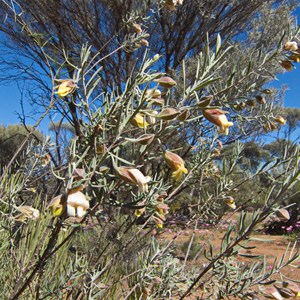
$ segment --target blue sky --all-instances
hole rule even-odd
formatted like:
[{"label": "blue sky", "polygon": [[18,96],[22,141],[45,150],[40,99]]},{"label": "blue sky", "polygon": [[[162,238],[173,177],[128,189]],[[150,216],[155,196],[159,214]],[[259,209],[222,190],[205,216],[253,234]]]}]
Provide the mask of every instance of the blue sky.
[{"label": "blue sky", "polygon": [[273,84],[275,85],[279,83],[281,86],[281,84],[285,84],[289,87],[286,93],[285,101],[284,106],[287,107],[300,107],[300,65],[299,62],[296,66],[297,68],[291,72],[286,72],[277,77],[279,79],[278,83],[274,82]]},{"label": "blue sky", "polygon": [[[16,84],[12,84],[10,85],[0,85],[0,103],[2,103],[2,108],[0,111],[0,124],[8,125],[10,124],[19,123],[17,112],[21,112],[20,99],[20,93]],[[267,86],[271,86],[273,85],[277,87],[284,84],[288,85],[288,90],[286,93],[284,104],[285,107],[300,107],[300,63],[298,63],[295,69],[291,72],[286,72],[278,76],[278,81],[272,82]],[[47,125],[44,123],[40,129],[45,133],[47,133]],[[300,24],[300,7],[295,11],[298,16],[298,24]],[[32,121],[27,122],[31,125],[35,123]],[[25,106],[26,111],[29,108]]]}]

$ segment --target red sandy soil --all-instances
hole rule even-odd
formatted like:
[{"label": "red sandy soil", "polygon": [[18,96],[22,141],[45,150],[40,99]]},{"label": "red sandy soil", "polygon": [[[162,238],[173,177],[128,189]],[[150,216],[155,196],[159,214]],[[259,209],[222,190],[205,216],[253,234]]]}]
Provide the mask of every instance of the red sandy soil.
[{"label": "red sandy soil", "polygon": [[[204,248],[207,247],[207,242],[211,243],[215,251],[219,249],[223,237],[225,233],[225,229],[221,231],[212,229],[207,226],[207,228],[195,230],[189,229],[185,230],[181,230],[177,228],[167,229],[165,233],[160,236],[160,240],[169,241],[173,238],[176,248],[176,253],[179,259],[184,260],[185,253],[182,250],[182,245],[189,242],[194,231],[195,234],[194,241],[199,244],[200,253],[203,253]],[[246,246],[256,246],[252,249],[239,249],[239,253],[241,254],[266,256],[268,266],[267,268],[271,269],[271,266],[276,258],[277,263],[284,254],[290,242],[290,250],[292,249],[293,243],[285,236],[258,234],[252,234]],[[293,266],[287,266],[282,269],[282,273],[289,278],[293,278],[295,280],[300,280],[300,260],[293,262]],[[200,266],[199,271],[203,270],[203,265],[208,262],[201,254],[196,261],[188,261],[187,264],[194,267],[196,266]],[[246,264],[250,262],[254,262],[256,260],[237,255],[238,260]],[[280,280],[280,274],[274,274],[272,279]],[[299,242],[293,252],[299,251],[300,245]],[[284,262],[289,258],[291,251],[289,251]],[[188,297],[184,299],[197,299],[194,297]],[[259,295],[259,299],[267,299],[260,295]]]}]

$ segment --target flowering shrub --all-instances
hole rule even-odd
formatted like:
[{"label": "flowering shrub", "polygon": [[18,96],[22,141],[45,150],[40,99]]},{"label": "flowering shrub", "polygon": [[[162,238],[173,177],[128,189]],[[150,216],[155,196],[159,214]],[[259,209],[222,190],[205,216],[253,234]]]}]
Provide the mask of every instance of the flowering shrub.
[{"label": "flowering shrub", "polygon": [[[227,297],[245,297],[256,299],[251,288],[272,284],[272,275],[299,258],[293,246],[288,260],[283,259],[268,271],[266,263],[253,262],[247,269],[237,259],[241,248],[247,249],[247,240],[255,228],[270,216],[283,198],[288,196],[299,175],[299,147],[294,147],[291,156],[268,161],[254,171],[250,168],[241,171],[239,164],[245,146],[237,139],[257,131],[271,131],[286,123],[277,113],[276,92],[264,87],[282,68],[291,71],[297,60],[299,35],[294,27],[277,39],[278,45],[268,48],[248,47],[247,65],[235,60],[241,55],[242,44],[218,35],[209,36],[201,51],[193,57],[186,56],[178,69],[161,71],[159,64],[169,58],[144,50],[151,45],[145,25],[154,23],[155,18],[194,5],[189,1],[156,1],[147,18],[129,11],[121,26],[127,33],[122,41],[118,32],[111,40],[118,39],[119,46],[107,52],[87,43],[74,49],[57,48],[52,45],[56,40],[33,31],[34,22],[26,22],[21,5],[4,1],[9,16],[20,25],[41,56],[50,79],[51,91],[49,104],[40,120],[46,116],[54,119],[58,113],[63,120],[70,123],[73,134],[65,147],[66,155],[62,156],[57,132],[54,146],[48,138],[38,146],[28,148],[28,154],[16,172],[11,172],[12,161],[1,173],[1,211],[4,218],[1,222],[3,244],[0,260],[4,270],[0,276],[2,293],[12,299],[68,299],[183,299],[191,296],[203,299],[219,299]],[[227,226],[219,249],[215,250],[209,243],[207,247],[194,246],[192,233],[191,242],[183,247],[186,251],[183,263],[175,256],[173,246],[181,232],[168,241],[160,241],[159,234],[167,227],[170,206],[182,196],[191,216],[184,220],[183,228],[193,227],[195,231],[204,224],[214,224],[214,230],[223,230],[224,214],[239,213],[239,223]],[[125,81],[112,78],[113,85],[102,86],[102,82],[111,78],[107,68],[116,53],[130,61],[136,51],[144,51],[144,56],[136,60]],[[256,194],[243,195],[239,200],[235,195],[239,188],[263,176],[269,180]],[[292,282],[285,286],[262,291],[275,297],[285,289],[292,293]],[[208,263],[190,268],[187,259],[204,256]],[[245,209],[249,202],[257,204],[249,221]],[[226,145],[232,144],[232,155],[221,157]],[[24,198],[29,188],[37,188],[30,199]],[[58,59],[50,49],[57,49],[64,59]]]}]

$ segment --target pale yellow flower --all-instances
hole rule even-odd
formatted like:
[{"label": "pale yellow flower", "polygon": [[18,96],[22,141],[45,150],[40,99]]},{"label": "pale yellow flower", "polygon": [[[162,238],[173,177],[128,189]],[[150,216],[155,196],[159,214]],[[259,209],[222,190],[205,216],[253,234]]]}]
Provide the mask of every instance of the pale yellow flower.
[{"label": "pale yellow flower", "polygon": [[143,208],[139,208],[135,210],[135,213],[136,217],[141,217],[144,213],[146,209],[145,207],[141,207]]},{"label": "pale yellow flower", "polygon": [[236,209],[236,205],[233,197],[228,197],[226,201],[226,203],[230,208],[235,209]]},{"label": "pale yellow flower", "polygon": [[176,181],[180,180],[183,175],[188,173],[188,171],[185,167],[184,165],[184,161],[181,157],[174,153],[170,151],[166,151],[164,154],[164,158],[168,165],[173,171],[172,176]]},{"label": "pale yellow flower", "polygon": [[59,89],[58,90],[56,93],[57,94],[61,97],[62,97],[66,96],[74,91],[76,87],[76,85],[73,80],[65,80],[57,87],[55,87]]},{"label": "pale yellow flower", "polygon": [[219,109],[207,109],[203,110],[203,115],[207,120],[216,125],[220,127],[220,133],[225,133],[223,134],[228,135],[229,130],[229,126],[230,127],[234,125],[233,122],[229,122],[225,114],[226,112],[223,111]]},{"label": "pale yellow flower", "polygon": [[132,124],[137,127],[142,128],[147,128],[149,124],[145,119],[143,114],[139,113],[137,113],[134,117],[133,119],[132,117],[131,124]]}]

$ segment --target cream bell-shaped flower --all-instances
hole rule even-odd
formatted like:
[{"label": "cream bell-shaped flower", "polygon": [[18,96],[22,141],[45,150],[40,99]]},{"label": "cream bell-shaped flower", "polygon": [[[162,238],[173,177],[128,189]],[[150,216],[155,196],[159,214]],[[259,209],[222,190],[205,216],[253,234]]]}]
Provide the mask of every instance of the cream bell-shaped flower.
[{"label": "cream bell-shaped flower", "polygon": [[86,198],[86,197],[82,192],[78,191],[77,191],[69,194],[67,200],[67,215],[75,217],[75,216],[82,217],[86,214],[87,210],[89,207],[89,202]]},{"label": "cream bell-shaped flower", "polygon": [[82,217],[86,214],[87,210],[89,207],[89,201],[87,200],[85,195],[81,192],[77,190],[74,192],[69,192],[68,195],[66,194],[59,195],[52,199],[50,203],[49,202],[49,207],[52,207],[52,213],[54,217],[56,217],[61,216],[64,211],[66,207],[67,211],[67,216],[78,217]]},{"label": "cream bell-shaped flower", "polygon": [[284,50],[293,51],[294,51],[298,50],[298,46],[297,42],[293,41],[288,41],[290,42],[286,42],[284,45]]},{"label": "cream bell-shaped flower", "polygon": [[125,167],[118,167],[116,170],[119,177],[126,182],[132,185],[137,185],[140,192],[148,192],[148,182],[150,181],[150,177],[146,176],[144,176],[142,172],[135,168]]},{"label": "cream bell-shaped flower", "polygon": [[158,114],[158,112],[154,110],[150,110],[152,111],[147,111],[146,114],[146,120],[148,125],[154,125],[156,122],[156,117]]},{"label": "cream bell-shaped flower", "polygon": [[183,175],[188,173],[188,171],[185,167],[184,164],[184,160],[178,155],[170,151],[165,151],[164,156],[164,158],[168,166],[173,170],[172,177],[175,178],[176,181],[180,180]]},{"label": "cream bell-shaped flower", "polygon": [[203,110],[203,115],[207,120],[216,125],[220,127],[220,131],[219,132],[224,134],[227,135],[228,135],[229,129],[229,127],[233,126],[233,122],[229,122],[225,114],[226,112],[219,109],[205,109],[207,110]]}]

